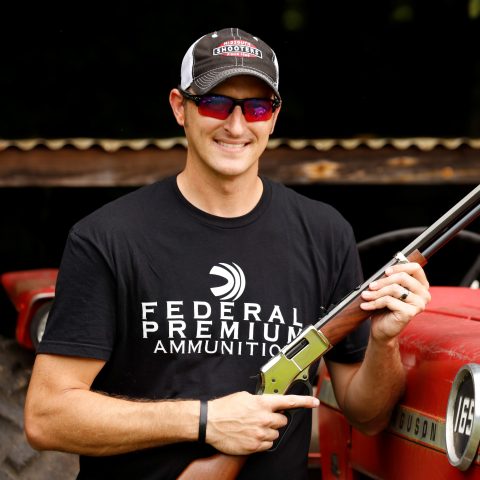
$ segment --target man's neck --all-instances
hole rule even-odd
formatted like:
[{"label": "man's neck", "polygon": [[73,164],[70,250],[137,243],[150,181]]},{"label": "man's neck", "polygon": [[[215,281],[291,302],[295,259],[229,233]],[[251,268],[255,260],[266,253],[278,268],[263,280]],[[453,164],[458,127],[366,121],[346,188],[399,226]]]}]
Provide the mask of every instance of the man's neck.
[{"label": "man's neck", "polygon": [[180,191],[185,198],[193,205],[201,210],[213,215],[226,218],[232,218],[241,216],[250,212],[259,202],[263,192],[263,183],[257,174],[242,175],[237,177],[214,177],[210,176],[204,177],[198,175],[187,168],[177,176],[177,184]]}]

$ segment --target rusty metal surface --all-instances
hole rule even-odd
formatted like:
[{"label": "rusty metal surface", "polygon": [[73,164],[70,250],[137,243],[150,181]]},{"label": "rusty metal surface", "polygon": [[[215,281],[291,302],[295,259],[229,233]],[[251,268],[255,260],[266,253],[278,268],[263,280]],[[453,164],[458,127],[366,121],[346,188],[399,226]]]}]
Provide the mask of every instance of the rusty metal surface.
[{"label": "rusty metal surface", "polygon": [[[480,183],[480,146],[473,140],[466,142],[459,139],[441,142],[415,142],[411,139],[400,139],[396,141],[369,143],[351,139],[350,144],[347,140],[328,143],[328,140],[308,141],[272,142],[262,157],[260,165],[261,173],[275,180],[290,184],[336,183],[341,184],[443,184]],[[0,149],[0,187],[59,186],[65,187],[108,186],[137,186],[148,184],[179,172],[184,166],[186,151],[179,141],[173,139],[168,148],[162,148],[152,143],[122,144],[117,141],[114,145],[102,144],[86,144],[81,148],[77,145],[59,142],[54,150],[51,145],[30,143],[29,147],[11,143],[6,148]]]}]

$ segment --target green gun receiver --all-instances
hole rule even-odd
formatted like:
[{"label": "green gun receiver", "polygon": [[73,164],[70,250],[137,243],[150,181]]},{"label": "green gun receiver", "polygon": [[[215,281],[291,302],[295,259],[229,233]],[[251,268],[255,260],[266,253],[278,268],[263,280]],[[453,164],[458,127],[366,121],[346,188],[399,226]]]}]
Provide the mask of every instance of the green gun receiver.
[{"label": "green gun receiver", "polygon": [[291,342],[287,345],[275,356],[270,359],[266,364],[261,367],[259,383],[256,394],[285,394],[292,385],[297,382],[302,382],[308,385],[311,391],[311,387],[308,381],[308,367],[331,348],[331,344],[323,334],[312,325],[305,329]]}]

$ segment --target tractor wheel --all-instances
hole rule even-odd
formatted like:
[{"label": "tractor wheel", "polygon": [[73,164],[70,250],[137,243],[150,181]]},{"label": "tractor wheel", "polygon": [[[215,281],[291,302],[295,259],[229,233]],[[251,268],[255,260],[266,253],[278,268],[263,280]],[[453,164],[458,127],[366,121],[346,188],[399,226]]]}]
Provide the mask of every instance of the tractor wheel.
[{"label": "tractor wheel", "polygon": [[26,392],[31,373],[34,357],[34,353],[21,347],[14,339],[0,336],[0,480],[74,480],[78,472],[78,456],[55,452],[38,452],[32,449],[27,442],[23,430],[24,426],[23,413]]}]

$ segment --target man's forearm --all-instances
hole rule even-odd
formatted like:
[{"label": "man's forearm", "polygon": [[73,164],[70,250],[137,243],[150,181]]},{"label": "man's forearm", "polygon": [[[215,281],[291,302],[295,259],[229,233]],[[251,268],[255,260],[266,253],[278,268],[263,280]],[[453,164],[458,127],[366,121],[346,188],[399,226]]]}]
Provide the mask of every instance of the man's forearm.
[{"label": "man's forearm", "polygon": [[25,427],[30,443],[37,449],[58,450],[93,456],[112,455],[182,441],[192,441],[198,439],[199,401],[137,401],[110,397],[103,394],[81,389],[70,389],[51,399],[36,405],[29,405],[27,400]]},{"label": "man's forearm", "polygon": [[352,424],[367,434],[373,434],[377,433],[387,426],[393,408],[405,389],[405,370],[402,363],[397,339],[393,339],[386,343],[382,342],[377,342],[371,339],[369,343],[363,363],[353,376],[346,391],[343,409]]},{"label": "man's forearm", "polygon": [[[29,442],[37,449],[58,450],[94,456],[111,455],[179,442],[197,440],[199,432],[200,402],[196,400],[141,401],[114,397],[90,390],[93,381],[106,363],[101,360],[64,356],[41,354],[36,359],[27,395],[25,410],[25,429]],[[213,399],[208,404],[208,420],[206,430],[206,441],[220,451],[234,455],[250,454],[270,448],[278,435],[278,429],[284,426],[288,420],[281,412],[287,409],[318,407],[318,398],[301,395],[255,395],[244,392],[238,392],[227,396]]]}]

